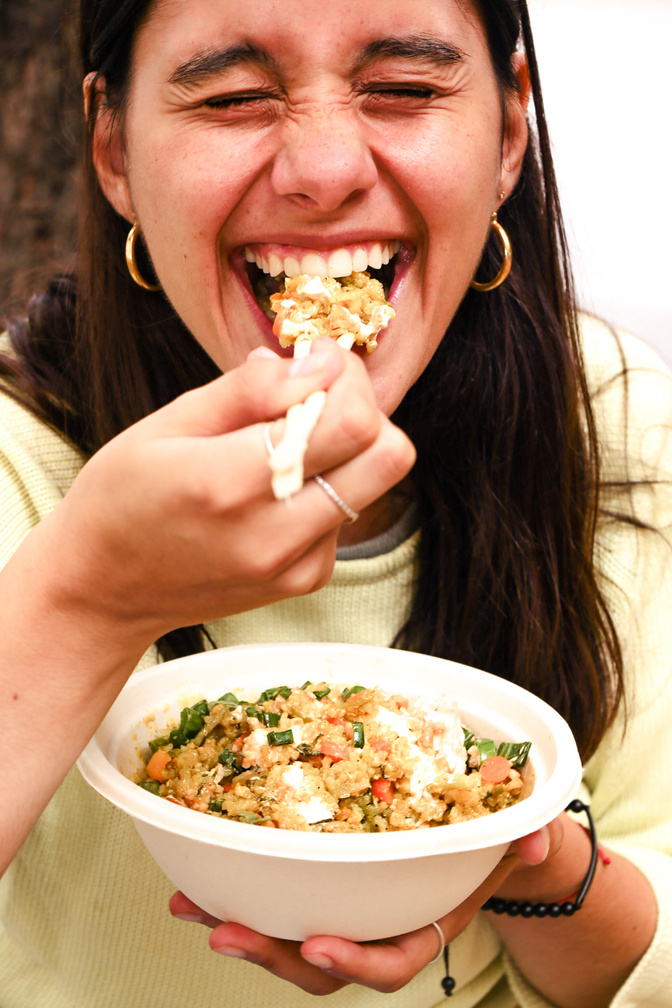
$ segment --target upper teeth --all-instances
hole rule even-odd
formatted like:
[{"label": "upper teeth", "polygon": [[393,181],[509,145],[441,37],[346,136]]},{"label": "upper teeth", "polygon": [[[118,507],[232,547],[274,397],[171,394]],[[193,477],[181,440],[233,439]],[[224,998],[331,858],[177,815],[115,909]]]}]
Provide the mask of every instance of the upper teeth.
[{"label": "upper teeth", "polygon": [[282,257],[272,252],[266,256],[249,247],[244,247],[244,254],[247,261],[256,263],[257,267],[265,273],[276,276],[282,273],[289,277],[305,274],[316,276],[337,278],[348,276],[354,272],[361,272],[369,268],[378,269],[385,264],[399,251],[401,243],[396,239],[385,243],[374,243],[370,248],[356,247],[352,252],[344,247],[328,252],[307,251],[299,258],[291,255]]}]

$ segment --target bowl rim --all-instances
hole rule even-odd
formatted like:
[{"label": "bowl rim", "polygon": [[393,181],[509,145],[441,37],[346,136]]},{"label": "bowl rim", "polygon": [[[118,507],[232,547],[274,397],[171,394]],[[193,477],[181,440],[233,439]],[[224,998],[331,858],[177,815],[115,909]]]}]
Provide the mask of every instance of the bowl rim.
[{"label": "bowl rim", "polygon": [[[87,784],[138,823],[197,842],[280,858],[332,862],[406,859],[466,851],[507,844],[543,826],[562,812],[577,793],[583,770],[572,732],[565,720],[549,704],[519,686],[483,670],[438,657],[380,646],[321,642],[281,642],[228,646],[160,663],[132,674],[76,763]],[[209,816],[161,799],[134,784],[107,757],[101,740],[114,716],[114,708],[145,683],[181,668],[221,661],[222,655],[234,652],[258,652],[267,655],[274,650],[286,651],[291,649],[314,650],[323,655],[334,652],[385,655],[385,661],[404,662],[439,663],[467,671],[484,691],[505,692],[521,699],[548,728],[564,758],[556,761],[545,786],[515,805],[488,816],[443,828],[439,827],[384,833],[354,833],[338,834],[284,830],[266,830],[254,825]],[[175,692],[184,692],[186,681]]]}]

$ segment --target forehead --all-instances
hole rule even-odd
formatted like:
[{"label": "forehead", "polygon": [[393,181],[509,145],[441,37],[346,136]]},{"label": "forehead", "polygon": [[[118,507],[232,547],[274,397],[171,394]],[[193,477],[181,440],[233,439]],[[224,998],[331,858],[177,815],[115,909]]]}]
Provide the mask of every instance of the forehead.
[{"label": "forehead", "polygon": [[425,41],[428,60],[439,57],[441,43],[469,57],[487,51],[481,22],[471,0],[340,0],[333,4],[319,0],[194,0],[156,0],[136,37],[136,55],[140,65],[149,60],[167,67],[172,62],[171,72],[186,61],[220,46],[251,46],[273,55],[274,62],[306,67],[310,61],[354,66],[363,55],[376,51],[386,59],[394,55],[389,47],[375,48],[375,44],[385,39],[404,38]]}]

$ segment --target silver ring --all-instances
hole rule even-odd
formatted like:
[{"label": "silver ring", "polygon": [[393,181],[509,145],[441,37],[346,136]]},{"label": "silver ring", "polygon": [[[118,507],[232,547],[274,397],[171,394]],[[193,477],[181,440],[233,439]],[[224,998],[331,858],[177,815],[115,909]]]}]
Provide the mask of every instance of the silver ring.
[{"label": "silver ring", "polygon": [[427,964],[428,965],[432,964],[438,961],[442,955],[445,947],[445,938],[441,928],[437,922],[432,922],[432,926],[437,930],[440,940],[440,946],[438,951],[436,954]]},{"label": "silver ring", "polygon": [[322,476],[315,474],[313,479],[327,495],[331,499],[333,503],[337,505],[346,516],[346,523],[353,523],[358,519],[359,513],[354,510],[342,499],[331,485]]}]

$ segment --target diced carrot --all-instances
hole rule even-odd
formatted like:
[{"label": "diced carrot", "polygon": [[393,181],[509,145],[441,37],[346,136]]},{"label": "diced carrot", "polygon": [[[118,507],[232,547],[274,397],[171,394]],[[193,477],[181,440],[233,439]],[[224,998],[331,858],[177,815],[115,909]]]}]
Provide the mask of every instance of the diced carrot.
[{"label": "diced carrot", "polygon": [[328,757],[334,762],[348,759],[349,753],[347,748],[327,738],[322,738],[319,745],[320,751],[323,755]]},{"label": "diced carrot", "polygon": [[157,749],[152,755],[147,764],[146,770],[149,777],[156,781],[161,783],[165,782],[165,770],[167,765],[171,759],[171,754],[165,750]]},{"label": "diced carrot", "polygon": [[391,781],[383,778],[376,778],[371,783],[371,788],[373,796],[379,800],[387,804],[391,805],[393,800],[394,789]]},{"label": "diced carrot", "polygon": [[511,772],[511,764],[505,757],[497,755],[493,755],[484,760],[479,769],[480,775],[483,782],[495,784],[501,783],[509,777]]},{"label": "diced carrot", "polygon": [[334,716],[327,716],[326,720],[333,725],[338,725],[342,727],[346,725],[345,719],[340,717]]}]

